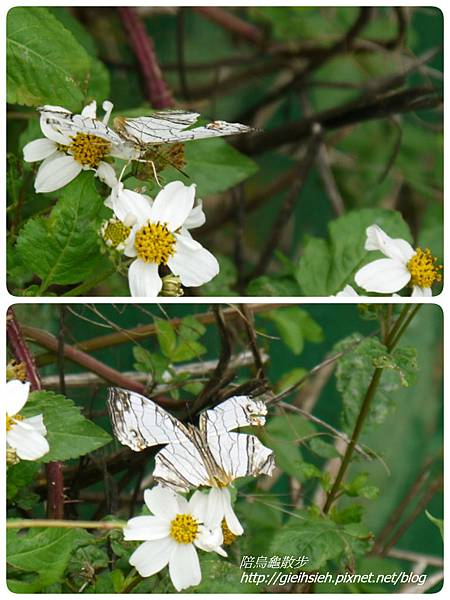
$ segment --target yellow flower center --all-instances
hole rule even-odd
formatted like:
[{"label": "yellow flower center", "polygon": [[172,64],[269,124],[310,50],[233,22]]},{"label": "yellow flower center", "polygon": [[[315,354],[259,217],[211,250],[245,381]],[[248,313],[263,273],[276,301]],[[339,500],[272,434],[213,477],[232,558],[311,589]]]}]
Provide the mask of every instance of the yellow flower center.
[{"label": "yellow flower center", "polygon": [[14,360],[8,361],[6,374],[7,376],[7,381],[17,379],[21,381],[25,381],[27,377],[27,371],[26,366],[24,362],[18,362]]},{"label": "yellow flower center", "polygon": [[189,514],[178,514],[172,521],[170,525],[170,536],[177,542],[183,544],[192,543],[196,538],[199,526],[198,521]]},{"label": "yellow flower center", "polygon": [[224,519],[223,518],[221,525],[223,536],[223,544],[226,545],[230,545],[235,541],[236,537],[236,535],[232,533],[227,524],[226,520]]},{"label": "yellow flower center", "polygon": [[92,168],[97,168],[106,155],[109,153],[111,146],[110,142],[98,136],[92,134],[78,133],[74,136],[71,136],[73,140],[68,147],[68,150],[75,160],[83,166],[88,166]]},{"label": "yellow flower center", "polygon": [[413,286],[418,286],[424,288],[430,288],[434,282],[440,282],[442,279],[442,275],[438,272],[442,269],[442,265],[436,265],[437,258],[433,257],[429,249],[422,250],[421,248],[416,248],[416,254],[407,262],[407,267],[411,274],[410,284]]},{"label": "yellow flower center", "polygon": [[169,258],[175,253],[175,237],[168,229],[166,225],[161,223],[149,223],[140,229],[136,234],[134,242],[138,257],[146,263],[155,263],[159,265],[166,265]]},{"label": "yellow flower center", "polygon": [[127,226],[119,220],[115,218],[113,218],[103,224],[101,231],[101,234],[106,244],[111,247],[115,248],[120,245],[124,243],[130,234],[131,228]]},{"label": "yellow flower center", "polygon": [[13,416],[6,415],[6,430],[7,432],[11,430],[12,426],[13,425],[15,421],[20,421],[24,419],[22,418],[25,418],[18,414],[17,414]]}]

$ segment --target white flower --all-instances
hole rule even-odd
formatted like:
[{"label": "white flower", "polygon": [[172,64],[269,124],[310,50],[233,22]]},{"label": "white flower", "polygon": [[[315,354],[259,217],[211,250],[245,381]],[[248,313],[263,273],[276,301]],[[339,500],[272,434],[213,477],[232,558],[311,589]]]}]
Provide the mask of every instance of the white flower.
[{"label": "white flower", "polygon": [[201,570],[196,548],[226,556],[226,552],[221,547],[223,537],[221,528],[210,529],[205,522],[205,496],[197,490],[189,500],[162,486],[157,486],[144,492],[144,500],[153,516],[141,516],[130,519],[124,529],[124,539],[144,541],[132,554],[129,561],[137,570],[142,577],[149,577],[158,572],[168,565],[170,577],[175,588],[179,591],[201,583]]},{"label": "white flower", "polygon": [[365,246],[365,250],[380,250],[387,258],[375,260],[361,268],[355,275],[355,283],[366,291],[391,294],[400,290],[407,285],[413,287],[412,296],[432,296],[431,287],[433,283],[441,280],[440,267],[435,264],[436,260],[431,254],[429,249],[423,250],[419,248],[415,251],[409,243],[402,239],[392,239],[377,225],[370,225],[366,231],[367,236]]},{"label": "white flower", "polygon": [[125,243],[124,255],[137,259],[130,265],[128,275],[131,295],[141,297],[156,297],[162,289],[162,281],[159,272],[159,265],[167,265],[173,274],[179,277],[182,284],[188,287],[197,287],[209,281],[219,273],[219,264],[213,255],[192,238],[188,230],[202,225],[205,219],[201,205],[194,207],[196,185],[187,186],[178,180],[168,184],[160,191],[153,202],[148,197],[133,191],[124,189],[121,183],[117,185],[105,202],[114,212],[117,218],[127,226],[132,226],[131,232]]},{"label": "white flower", "polygon": [[7,447],[14,450],[18,458],[25,460],[36,460],[49,452],[49,446],[45,436],[47,431],[41,414],[28,418],[23,418],[19,413],[26,403],[28,399],[30,385],[29,382],[22,383],[20,380],[12,380],[6,383],[6,435]]},{"label": "white flower", "polygon": [[29,142],[23,149],[25,162],[43,161],[38,170],[35,182],[36,192],[52,192],[70,183],[83,170],[94,170],[96,175],[111,188],[118,183],[114,168],[105,159],[109,156],[127,159],[134,157],[130,147],[125,144],[120,136],[107,126],[113,105],[108,100],[102,104],[106,113],[102,122],[96,118],[96,102],[94,101],[83,109],[80,115],[74,114],[60,106],[45,106],[41,108],[40,126],[45,137]]}]

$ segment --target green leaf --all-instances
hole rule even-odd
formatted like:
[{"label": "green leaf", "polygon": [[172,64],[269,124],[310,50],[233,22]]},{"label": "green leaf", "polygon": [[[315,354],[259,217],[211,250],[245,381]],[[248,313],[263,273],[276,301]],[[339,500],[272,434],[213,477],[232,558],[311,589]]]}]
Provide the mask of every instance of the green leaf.
[{"label": "green leaf", "polygon": [[443,540],[444,534],[444,521],[445,520],[434,517],[426,510],[425,509],[425,513],[430,522],[437,526],[439,530],[442,538]]},{"label": "green leaf", "polygon": [[369,475],[366,473],[359,473],[348,483],[342,485],[343,489],[346,495],[353,497],[363,497],[367,499],[372,500],[376,498],[379,494],[379,489],[375,486],[369,483]]},{"label": "green leaf", "polygon": [[307,556],[309,560],[307,564],[302,568],[306,571],[312,571],[321,569],[331,560],[353,560],[355,556],[367,551],[369,545],[368,541],[369,537],[368,532],[360,526],[355,524],[343,525],[337,523],[328,518],[310,515],[305,511],[301,511],[296,518],[291,518],[284,526],[275,533],[269,548],[269,555],[291,555],[297,557]]},{"label": "green leaf", "polygon": [[23,572],[38,574],[32,579],[27,579],[23,582],[19,580],[10,580],[7,585],[11,591],[18,593],[25,592],[35,593],[59,581],[63,576],[64,572],[73,553],[78,547],[92,543],[93,537],[85,531],[80,529],[49,528],[41,529],[31,529],[25,533],[15,528],[7,530],[7,561],[10,566]]},{"label": "green leaf", "polygon": [[84,172],[60,192],[60,198],[48,218],[39,217],[30,219],[20,232],[16,247],[18,253],[23,263],[29,266],[42,281],[41,294],[52,284],[73,284],[88,279],[97,273],[106,259],[100,254],[98,241],[99,213],[103,206],[102,199],[95,190],[92,173]]},{"label": "green leaf", "polygon": [[305,419],[299,415],[288,414],[290,415],[277,415],[271,418],[265,428],[261,431],[259,436],[262,442],[274,451],[276,465],[289,475],[294,477],[299,480],[303,480],[303,473],[301,468],[303,460],[298,446],[303,439],[315,433],[315,429],[313,425]]},{"label": "green leaf", "polygon": [[45,104],[61,105],[70,110],[79,110],[85,98],[85,87],[91,73],[91,58],[67,29],[44,8],[36,7],[14,7],[9,11],[7,19],[7,80],[8,102],[30,106],[37,106]]},{"label": "green leaf", "polygon": [[323,341],[323,333],[321,328],[310,316],[306,311],[296,306],[287,306],[265,313],[263,317],[273,321],[282,339],[294,354],[299,355],[303,350],[305,340],[317,343]]},{"label": "green leaf", "polygon": [[200,555],[200,562],[202,574],[202,580],[200,584],[189,590],[193,593],[199,593],[222,594],[233,593],[240,594],[258,591],[257,587],[254,583],[246,582],[241,582],[242,572],[239,567],[221,558],[216,557],[211,553]]},{"label": "green leaf", "polygon": [[272,276],[262,276],[252,280],[247,287],[246,292],[248,296],[297,296],[301,295],[301,291],[299,285],[292,277],[271,275]]},{"label": "green leaf", "polygon": [[215,139],[197,140],[185,143],[185,156],[186,164],[183,170],[187,177],[172,167],[168,167],[160,173],[165,183],[176,180],[182,180],[187,186],[194,182],[197,186],[197,193],[199,197],[220,193],[234,186],[248,178],[258,170],[258,166],[254,161],[242,154],[222,139],[216,137]]},{"label": "green leaf", "polygon": [[329,459],[339,457],[340,455],[333,444],[326,441],[320,437],[316,436],[311,439],[308,444],[311,451],[315,454],[320,457]]},{"label": "green leaf", "polygon": [[351,212],[330,222],[328,227],[329,237],[328,241],[316,238],[310,238],[306,241],[303,254],[299,261],[296,273],[296,278],[304,296],[328,296],[337,294],[348,284],[355,286],[354,277],[356,271],[369,262],[381,257],[381,253],[364,250],[367,227],[373,224],[377,224],[391,237],[404,239],[412,243],[411,234],[407,225],[398,212],[379,209],[363,209]]},{"label": "green leaf", "polygon": [[30,393],[28,402],[21,412],[24,416],[31,416],[42,413],[47,432],[47,439],[51,450],[39,460],[43,462],[63,461],[81,456],[100,448],[111,441],[111,437],[102,429],[81,415],[79,407],[75,405],[73,401],[61,395],[46,391],[39,391]]},{"label": "green leaf", "polygon": [[8,467],[7,474],[7,496],[8,500],[14,500],[17,494],[34,480],[41,468],[40,464],[34,461],[20,461],[18,464]]},{"label": "green leaf", "polygon": [[[343,421],[346,431],[352,428],[360,409],[375,368],[383,368],[383,373],[372,402],[366,425],[382,424],[395,407],[395,399],[392,392],[402,387],[412,386],[415,381],[418,367],[415,349],[410,347],[406,348],[398,348],[389,355],[385,346],[378,340],[374,338],[363,339],[359,334],[354,334],[338,343],[335,347],[336,352],[344,352],[337,362],[337,367],[335,372],[337,389],[342,395],[343,409]],[[363,340],[349,352],[347,349],[358,340]]]},{"label": "green leaf", "polygon": [[283,375],[278,381],[276,385],[276,391],[281,392],[298,383],[306,374],[308,370],[301,368],[294,368],[288,372]]},{"label": "green leaf", "polygon": [[176,349],[177,339],[175,331],[172,325],[168,320],[157,317],[155,317],[154,320],[158,342],[162,353],[168,358],[171,359],[172,355]]}]

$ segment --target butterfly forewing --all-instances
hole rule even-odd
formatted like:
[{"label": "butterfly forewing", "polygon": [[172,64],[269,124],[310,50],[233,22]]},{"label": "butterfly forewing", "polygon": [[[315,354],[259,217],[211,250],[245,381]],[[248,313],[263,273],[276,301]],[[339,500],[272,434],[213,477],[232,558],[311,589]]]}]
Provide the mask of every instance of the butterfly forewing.
[{"label": "butterfly forewing", "polygon": [[135,451],[140,451],[148,447],[161,444],[174,443],[184,444],[188,438],[188,431],[184,424],[149,399],[135,392],[119,388],[109,388],[108,393],[107,404],[114,432],[119,441]]},{"label": "butterfly forewing", "polygon": [[199,114],[178,110],[168,110],[153,113],[149,116],[134,118],[117,117],[114,121],[117,131],[126,139],[144,147],[150,144],[160,144],[178,142],[184,142],[192,140],[232,135],[250,132],[252,128],[239,123],[230,123],[223,121],[215,121],[203,126],[186,129],[197,121]]}]

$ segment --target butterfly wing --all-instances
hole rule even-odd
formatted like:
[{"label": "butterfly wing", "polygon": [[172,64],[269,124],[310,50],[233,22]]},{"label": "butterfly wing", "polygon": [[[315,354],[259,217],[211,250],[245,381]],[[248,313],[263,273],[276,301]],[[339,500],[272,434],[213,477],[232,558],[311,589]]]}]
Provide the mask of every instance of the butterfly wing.
[{"label": "butterfly wing", "polygon": [[128,446],[135,451],[141,451],[145,448],[161,444],[174,443],[184,444],[189,440],[188,431],[184,424],[149,399],[135,392],[119,388],[108,388],[107,405],[114,432],[121,443]]},{"label": "butterfly wing", "polygon": [[204,454],[191,440],[187,440],[181,444],[169,444],[164,448],[158,452],[155,458],[155,468],[152,474],[156,480],[165,485],[178,492],[185,492],[192,488],[209,485],[209,476],[205,466]]},{"label": "butterfly wing", "polygon": [[118,117],[114,122],[117,130],[127,139],[140,145],[169,143],[174,142],[184,142],[192,140],[232,135],[249,132],[253,128],[237,123],[230,123],[223,121],[214,121],[204,126],[186,129],[197,121],[199,114],[178,110],[169,110],[152,113],[149,117],[128,118]]},{"label": "butterfly wing", "polygon": [[267,414],[267,407],[263,401],[253,399],[248,396],[236,396],[226,400],[214,408],[203,412],[200,416],[199,425],[200,430],[206,433],[214,433],[218,435],[223,432],[227,432],[237,428],[250,425],[263,426],[265,423],[265,417]]},{"label": "butterfly wing", "polygon": [[209,435],[207,439],[208,445],[216,463],[226,474],[231,475],[233,480],[239,477],[250,476],[256,477],[261,474],[265,474],[270,475],[275,465],[272,450],[266,447],[260,442],[256,436],[239,433],[227,432],[220,435]]}]

